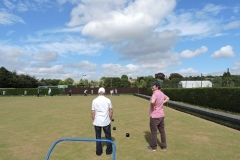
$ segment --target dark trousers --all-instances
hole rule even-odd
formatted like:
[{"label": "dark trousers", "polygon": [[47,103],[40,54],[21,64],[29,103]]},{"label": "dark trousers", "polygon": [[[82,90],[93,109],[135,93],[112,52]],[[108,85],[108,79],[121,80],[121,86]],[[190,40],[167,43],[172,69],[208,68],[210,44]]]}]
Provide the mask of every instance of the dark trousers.
[{"label": "dark trousers", "polygon": [[166,136],[164,126],[165,128],[164,121],[164,117],[160,118],[151,118],[150,116],[150,123],[151,137],[151,141],[150,146],[154,149],[158,148],[157,147],[157,134],[158,130],[160,132],[161,144],[161,148],[162,148],[166,149],[167,147],[166,140]]},{"label": "dark trousers", "polygon": [[[105,138],[108,140],[112,140],[111,135],[111,126],[109,123],[109,125],[104,127],[96,126],[94,126],[95,129],[96,139],[101,139],[101,135],[102,129],[103,128],[103,130],[105,134]],[[96,153],[97,155],[101,155],[102,153],[102,143],[100,142],[96,142]],[[107,155],[112,154],[112,144],[108,142],[106,142],[107,147],[106,152]]]}]

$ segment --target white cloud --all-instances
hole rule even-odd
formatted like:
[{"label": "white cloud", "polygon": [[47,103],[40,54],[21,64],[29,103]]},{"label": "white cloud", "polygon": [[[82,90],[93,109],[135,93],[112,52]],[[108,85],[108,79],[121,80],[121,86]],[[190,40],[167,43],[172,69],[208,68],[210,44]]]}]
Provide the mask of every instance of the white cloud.
[{"label": "white cloud", "polygon": [[[176,30],[170,31],[166,30],[168,31],[160,32],[155,32],[146,37],[142,38],[143,39],[138,39],[127,42],[129,43],[118,45],[116,45],[114,49],[115,49],[120,53],[124,55],[125,59],[131,58],[135,58],[138,59],[138,57],[142,56],[147,57],[151,54],[160,53],[164,54],[171,50],[172,50],[173,47],[179,39],[178,33],[180,33]],[[158,57],[155,58],[159,59],[162,58],[160,57],[162,56]]]},{"label": "white cloud", "polygon": [[214,15],[215,16],[220,13],[220,12],[226,8],[226,7],[220,5],[216,5],[208,3],[209,4],[206,4],[202,10],[204,13],[208,13]]},{"label": "white cloud", "polygon": [[204,53],[207,52],[208,48],[206,46],[202,46],[202,47],[194,51],[186,50],[185,50],[180,53],[180,56],[186,58],[192,58]]},{"label": "white cloud", "polygon": [[46,35],[59,34],[74,33],[79,33],[79,37],[83,27],[82,26],[78,26],[78,27],[65,28],[61,28],[51,29],[38,31],[37,34],[40,36]]},{"label": "white cloud", "polygon": [[176,72],[184,76],[193,75],[197,75],[200,73],[198,71],[192,68],[188,68],[186,69],[182,69],[178,72]]},{"label": "white cloud", "polygon": [[233,50],[232,46],[228,45],[224,47],[223,46],[220,50],[213,52],[215,53],[210,56],[212,58],[223,58],[234,57],[235,56]]},{"label": "white cloud", "polygon": [[234,13],[238,13],[239,11],[239,6],[235,6],[234,8],[233,6],[233,11]]},{"label": "white cloud", "polygon": [[29,66],[27,67],[32,68],[46,68],[51,67],[51,64],[47,61],[31,61],[30,63],[29,61]]},{"label": "white cloud", "polygon": [[173,13],[167,16],[166,17],[162,24],[155,30],[160,31],[161,31],[169,29],[170,30],[178,29],[180,31],[180,35],[183,36],[198,36],[196,35],[202,36],[206,34],[209,34],[214,27],[216,26],[216,22],[214,22],[214,20],[205,19],[203,20],[195,17],[193,13],[188,12],[180,14],[176,13]]},{"label": "white cloud", "polygon": [[13,48],[5,51],[1,50],[0,51],[1,55],[8,57],[9,57],[13,58],[26,56],[27,54],[21,51],[22,50],[14,49],[14,46]]},{"label": "white cloud", "polygon": [[97,65],[88,61],[81,61],[77,63],[68,63],[64,65],[67,67],[76,68],[80,70],[95,71],[97,69]]},{"label": "white cloud", "polygon": [[[228,8],[222,5],[206,4],[203,8],[198,10],[194,8],[191,8],[187,10],[178,10],[166,16],[162,22],[158,27],[156,30],[158,31],[178,29],[180,31],[180,35],[191,40],[202,39],[208,37],[210,37],[217,34],[220,35],[224,35],[224,33],[220,33],[223,29],[227,30],[228,29],[232,29],[229,27],[234,27],[238,26],[238,22],[229,22],[229,24],[223,27],[223,20],[220,20],[218,15],[221,13],[225,13],[224,11]],[[229,17],[227,20],[229,21]]]},{"label": "white cloud", "polygon": [[160,1],[154,0],[137,0],[127,4],[124,9],[124,5],[126,1],[121,1],[124,3],[114,3],[114,1],[107,1],[108,3],[101,3],[101,10],[99,10],[99,4],[95,1],[91,1],[84,5],[82,3],[72,10],[72,18],[68,25],[70,26],[85,25],[82,31],[83,35],[90,36],[95,39],[103,39],[110,42],[117,42],[135,38],[140,37],[144,35],[157,25],[162,18],[174,8],[175,4],[175,0],[164,0]]},{"label": "white cloud", "polygon": [[10,30],[12,31],[9,31],[5,34],[8,36],[15,32],[14,30]]},{"label": "white cloud", "polygon": [[27,2],[24,3],[20,1],[17,6],[19,12],[24,12],[28,11],[29,7],[29,3]]},{"label": "white cloud", "polygon": [[119,77],[119,75],[127,75],[129,77],[138,77],[136,76],[144,74],[141,72],[143,71],[140,66],[132,64],[130,64],[123,66],[119,64],[114,64],[111,63],[107,64],[103,64],[102,67],[104,70],[103,74],[101,75],[104,75],[106,77]]},{"label": "white cloud", "polygon": [[15,49],[10,49],[12,50],[8,50],[6,51],[0,50],[0,64],[6,68],[7,68],[11,71],[16,70],[20,70],[27,66],[27,61],[26,63],[25,59],[27,56],[28,55],[24,53],[19,50]]},{"label": "white cloud", "polygon": [[[21,42],[17,48],[18,48],[29,54],[35,54],[39,52],[43,52],[48,51],[52,52],[53,51],[59,53],[59,55],[65,55],[69,54],[80,55],[95,55],[93,56],[99,55],[99,51],[104,47],[101,43],[97,42],[90,42],[85,39],[79,38],[79,36],[77,35],[69,36],[71,35],[60,34],[56,33],[58,34],[46,34],[38,36],[29,36],[25,39],[22,39]],[[7,46],[5,43],[3,46],[2,44],[2,48],[6,48],[7,47],[11,48],[11,45]]]},{"label": "white cloud", "polygon": [[8,9],[8,10],[12,10],[20,12],[26,12],[30,10],[37,11],[44,11],[47,9],[45,8],[50,8],[54,2],[53,1],[45,0],[26,0],[22,1],[10,0],[3,0],[4,7]]},{"label": "white cloud", "polygon": [[230,72],[232,75],[240,75],[240,60],[237,60],[234,64],[234,66]]},{"label": "white cloud", "polygon": [[35,76],[37,78],[44,78],[57,79],[61,79],[57,77],[62,77],[62,75],[67,74],[67,72],[64,68],[63,65],[54,65],[50,67],[40,67],[42,68],[36,67],[37,68],[33,67],[26,67],[23,69],[18,71],[19,74],[28,74],[32,76]]},{"label": "white cloud", "polygon": [[32,60],[37,61],[56,61],[58,57],[58,53],[53,51],[47,51],[43,52],[39,52],[35,54],[32,58]]},{"label": "white cloud", "polygon": [[233,21],[223,26],[224,31],[225,30],[239,28],[240,26],[240,20],[236,20],[238,21]]},{"label": "white cloud", "polygon": [[11,0],[3,0],[4,5],[8,8],[11,9],[15,9],[16,6],[11,2],[9,1]]},{"label": "white cloud", "polygon": [[5,25],[11,25],[16,23],[20,23],[25,24],[24,20],[20,17],[6,11],[2,9],[0,11],[0,24]]}]

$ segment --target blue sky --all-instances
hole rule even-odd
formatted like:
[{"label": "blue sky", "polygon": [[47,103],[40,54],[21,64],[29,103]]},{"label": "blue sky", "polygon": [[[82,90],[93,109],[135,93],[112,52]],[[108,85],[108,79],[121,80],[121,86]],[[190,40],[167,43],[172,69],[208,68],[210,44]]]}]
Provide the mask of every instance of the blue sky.
[{"label": "blue sky", "polygon": [[168,77],[171,73],[178,73],[184,76],[216,75],[222,75],[229,68],[231,75],[240,75],[240,1],[236,0],[156,0],[36,0],[0,0],[0,65],[11,71],[16,70],[18,74],[26,74],[40,78],[60,79],[64,80],[69,77],[77,81],[84,78],[90,80],[98,80],[102,77],[119,77],[126,75],[132,78],[136,78],[140,76],[147,76],[162,72]]}]

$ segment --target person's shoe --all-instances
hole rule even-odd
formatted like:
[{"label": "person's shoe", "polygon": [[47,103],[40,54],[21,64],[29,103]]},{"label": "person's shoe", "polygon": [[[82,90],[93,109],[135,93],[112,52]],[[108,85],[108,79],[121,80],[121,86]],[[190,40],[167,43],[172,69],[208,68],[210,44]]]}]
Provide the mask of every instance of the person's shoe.
[{"label": "person's shoe", "polygon": [[147,147],[147,148],[152,151],[156,151],[156,149],[154,149],[150,146]]},{"label": "person's shoe", "polygon": [[167,151],[167,149],[165,148],[161,149],[164,151]]},{"label": "person's shoe", "polygon": [[97,156],[101,156],[103,154],[101,153],[96,153]]}]

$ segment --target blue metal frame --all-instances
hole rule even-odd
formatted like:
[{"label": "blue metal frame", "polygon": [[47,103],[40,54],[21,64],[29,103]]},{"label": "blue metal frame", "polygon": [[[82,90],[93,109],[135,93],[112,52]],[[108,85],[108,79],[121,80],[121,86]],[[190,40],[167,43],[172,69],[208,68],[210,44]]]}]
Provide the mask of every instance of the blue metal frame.
[{"label": "blue metal frame", "polygon": [[78,141],[93,142],[108,142],[113,143],[111,144],[115,147],[113,147],[112,160],[116,160],[116,145],[113,141],[105,139],[97,139],[81,138],[63,138],[59,139],[56,141],[54,143],[51,147],[48,152],[45,160],[49,160],[50,155],[55,146],[60,142],[65,141]]}]

